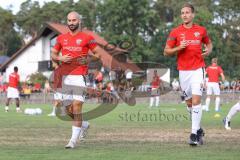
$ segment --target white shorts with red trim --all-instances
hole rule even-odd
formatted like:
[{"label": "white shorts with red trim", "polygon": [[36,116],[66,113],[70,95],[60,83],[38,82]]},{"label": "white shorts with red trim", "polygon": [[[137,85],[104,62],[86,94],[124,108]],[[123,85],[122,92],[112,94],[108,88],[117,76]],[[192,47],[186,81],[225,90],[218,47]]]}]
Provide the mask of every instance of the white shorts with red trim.
[{"label": "white shorts with red trim", "polygon": [[204,68],[198,68],[200,69],[192,70],[180,70],[179,73],[179,77],[181,89],[182,89],[183,95],[185,98],[185,100],[191,99],[192,97],[192,95],[198,95],[202,96],[203,88],[204,78],[205,72]]}]

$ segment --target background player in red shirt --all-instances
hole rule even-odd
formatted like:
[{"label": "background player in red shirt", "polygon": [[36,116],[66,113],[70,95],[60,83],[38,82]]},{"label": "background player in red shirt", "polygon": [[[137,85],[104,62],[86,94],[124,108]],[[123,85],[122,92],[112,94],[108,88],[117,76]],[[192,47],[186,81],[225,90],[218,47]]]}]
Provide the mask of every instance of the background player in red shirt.
[{"label": "background player in red shirt", "polygon": [[16,110],[17,112],[21,112],[20,107],[19,96],[19,92],[18,87],[19,89],[19,83],[20,77],[18,73],[18,67],[15,66],[14,68],[14,72],[9,75],[9,82],[7,90],[7,100],[5,108],[5,112],[8,112],[9,110],[9,105],[10,101],[12,98],[16,100]]},{"label": "background player in red shirt", "polygon": [[153,105],[154,101],[155,98],[155,106],[157,107],[159,106],[160,92],[160,86],[161,80],[157,73],[157,70],[154,70],[153,76],[151,84],[151,93],[150,102],[150,107],[149,105],[150,109]]},{"label": "background player in red shirt", "polygon": [[[164,55],[169,56],[177,55],[177,64],[179,72],[179,76],[180,84],[182,90],[185,97],[185,101],[187,105],[191,111],[192,121],[192,129],[189,144],[192,145],[202,144],[203,131],[200,126],[201,119],[202,115],[201,100],[203,83],[204,79],[204,69],[205,65],[204,60],[204,56],[207,56],[212,50],[212,45],[211,41],[208,36],[205,28],[193,23],[194,15],[194,8],[191,4],[185,3],[181,10],[181,18],[184,23],[180,25],[172,30],[167,40],[166,46],[164,50]],[[205,51],[206,52],[202,53],[202,45],[205,44]]]},{"label": "background player in red shirt", "polygon": [[[55,92],[53,97],[54,101],[52,112],[49,114],[47,115],[50,116],[56,116],[56,110],[59,105],[60,105],[62,98],[61,96],[63,96],[59,93]],[[55,71],[58,67],[58,63],[56,63],[56,62],[52,60],[52,66]]]},{"label": "background player in red shirt", "polygon": [[217,112],[219,111],[220,103],[220,93],[219,80],[219,76],[221,76],[223,82],[225,81],[225,77],[222,69],[217,63],[217,58],[213,58],[212,60],[212,64],[211,65],[207,67],[206,72],[208,76],[207,89],[207,95],[206,104],[204,109],[209,112],[210,98],[213,93],[216,97],[215,104],[215,111]]},{"label": "background player in red shirt", "polygon": [[[70,113],[73,120],[72,129],[72,134],[71,138],[69,142],[64,148],[75,148],[77,140],[81,134],[81,132],[88,128],[89,124],[87,122],[82,124],[82,106],[85,99],[84,90],[83,90],[86,86],[85,80],[85,76],[88,72],[87,58],[89,49],[95,54],[100,55],[96,53],[101,52],[101,48],[97,46],[97,44],[93,37],[81,31],[80,25],[81,23],[80,15],[76,12],[70,12],[67,17],[67,21],[69,32],[65,34],[60,35],[57,37],[57,41],[55,45],[52,49],[52,53],[51,55],[53,60],[62,62],[58,69],[58,73],[55,75],[61,75],[61,83],[60,82],[61,87],[67,86],[62,94],[64,102],[66,99],[72,103],[66,105]],[[62,55],[59,54],[61,51]]]}]

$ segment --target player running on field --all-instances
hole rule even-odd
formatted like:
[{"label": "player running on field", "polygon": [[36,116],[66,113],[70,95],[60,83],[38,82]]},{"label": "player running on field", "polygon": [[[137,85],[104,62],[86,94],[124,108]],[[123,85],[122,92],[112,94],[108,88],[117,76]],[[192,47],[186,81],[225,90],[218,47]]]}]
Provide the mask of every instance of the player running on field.
[{"label": "player running on field", "polygon": [[[72,135],[68,143],[64,148],[75,148],[77,140],[83,130],[88,127],[88,123],[82,123],[82,108],[85,98],[84,92],[83,90],[86,86],[85,77],[88,73],[88,66],[87,61],[88,51],[91,50],[95,54],[100,52],[101,48],[97,44],[93,37],[81,31],[80,25],[81,23],[80,15],[76,12],[70,12],[67,17],[67,21],[69,32],[65,34],[62,34],[57,37],[56,45],[52,48],[52,53],[51,55],[53,60],[62,62],[58,69],[58,75],[61,74],[61,80],[63,85],[69,86],[69,90],[63,92],[63,101],[71,102],[67,105],[67,112],[71,115],[73,123],[72,124]],[[61,51],[62,55],[58,55]]]},{"label": "player running on field", "polygon": [[[202,144],[203,129],[200,126],[202,115],[201,99],[203,87],[204,77],[204,68],[205,66],[204,57],[210,54],[212,50],[212,44],[210,39],[205,28],[194,23],[193,21],[195,14],[194,8],[191,4],[187,3],[182,6],[181,12],[181,18],[183,23],[171,31],[168,37],[164,51],[164,55],[169,56],[177,55],[177,64],[179,72],[179,76],[180,84],[187,105],[191,111],[192,126],[191,131],[190,137],[189,144],[194,146],[198,144]],[[205,50],[202,54],[202,45],[205,44]]]}]

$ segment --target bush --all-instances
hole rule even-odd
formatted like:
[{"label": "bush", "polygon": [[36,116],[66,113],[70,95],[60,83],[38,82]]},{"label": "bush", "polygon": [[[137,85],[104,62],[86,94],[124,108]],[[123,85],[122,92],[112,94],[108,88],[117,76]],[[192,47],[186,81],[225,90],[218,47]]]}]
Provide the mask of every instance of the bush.
[{"label": "bush", "polygon": [[39,83],[40,83],[42,87],[44,86],[46,79],[47,81],[47,77],[45,77],[42,73],[37,72],[30,75],[30,82],[34,84]]}]

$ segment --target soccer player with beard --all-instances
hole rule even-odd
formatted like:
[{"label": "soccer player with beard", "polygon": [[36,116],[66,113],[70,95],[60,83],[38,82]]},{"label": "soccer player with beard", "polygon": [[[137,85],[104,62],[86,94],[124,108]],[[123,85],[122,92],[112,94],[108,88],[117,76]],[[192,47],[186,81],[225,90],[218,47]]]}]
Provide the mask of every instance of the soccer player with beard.
[{"label": "soccer player with beard", "polygon": [[[204,68],[205,66],[204,57],[210,54],[212,50],[212,45],[211,41],[208,36],[207,32],[205,28],[194,23],[193,24],[193,20],[195,15],[194,8],[191,4],[187,3],[182,6],[181,12],[181,18],[183,23],[171,31],[168,37],[164,51],[164,56],[170,56],[177,55],[177,64],[179,72],[179,76],[180,84],[182,90],[185,97],[185,101],[188,107],[191,112],[192,125],[189,144],[195,146],[198,144],[203,144],[202,137],[204,135],[203,131],[200,126],[202,114],[201,100],[204,78]],[[202,44],[205,44],[205,50],[202,54]]]},{"label": "soccer player with beard", "polygon": [[[63,86],[59,87],[62,88],[63,100],[69,103],[67,104],[62,103],[66,106],[68,112],[72,119],[72,134],[71,138],[68,143],[65,147],[66,149],[75,147],[78,139],[81,133],[84,129],[88,128],[88,122],[83,123],[82,118],[82,108],[85,98],[83,89],[86,88],[85,77],[88,73],[88,66],[87,61],[88,51],[91,50],[97,57],[101,49],[97,44],[93,37],[81,31],[80,25],[81,23],[80,15],[76,12],[70,12],[67,16],[67,24],[69,29],[69,33],[59,35],[56,42],[55,46],[51,49],[51,56],[54,61],[60,61],[61,64],[56,71],[58,76],[60,77],[60,83],[56,82]],[[63,53],[60,55],[59,53]]]}]

